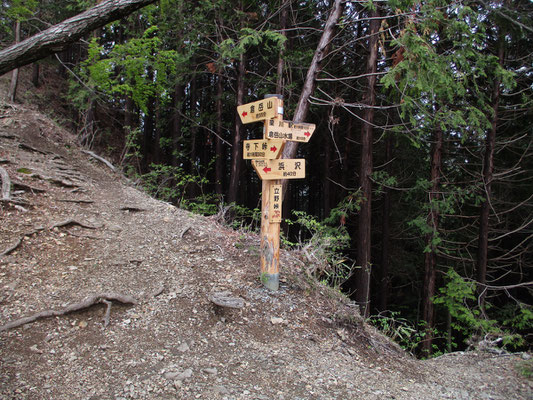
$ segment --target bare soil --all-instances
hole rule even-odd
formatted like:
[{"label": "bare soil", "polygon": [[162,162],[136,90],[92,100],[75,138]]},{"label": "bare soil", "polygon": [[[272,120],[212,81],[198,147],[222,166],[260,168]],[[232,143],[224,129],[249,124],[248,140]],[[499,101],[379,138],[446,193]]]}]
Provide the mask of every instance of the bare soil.
[{"label": "bare soil", "polygon": [[[366,399],[533,399],[532,382],[521,373],[530,355],[497,355],[485,352],[454,353],[426,361],[416,360],[363,321],[356,307],[342,296],[306,277],[296,253],[282,252],[281,290],[273,293],[262,287],[259,278],[259,240],[256,235],[232,230],[212,218],[200,217],[149,197],[107,166],[81,152],[73,136],[36,110],[18,105],[0,105],[0,162],[14,183],[11,194],[16,201],[0,203],[0,253],[13,249],[0,258],[0,326],[44,310],[60,310],[94,295],[109,293],[133,296],[138,304],[112,303],[107,327],[103,321],[108,306],[101,303],[74,313],[47,318],[0,332],[0,399]],[[214,305],[208,296],[223,291],[244,301],[242,309],[228,309]]]}]

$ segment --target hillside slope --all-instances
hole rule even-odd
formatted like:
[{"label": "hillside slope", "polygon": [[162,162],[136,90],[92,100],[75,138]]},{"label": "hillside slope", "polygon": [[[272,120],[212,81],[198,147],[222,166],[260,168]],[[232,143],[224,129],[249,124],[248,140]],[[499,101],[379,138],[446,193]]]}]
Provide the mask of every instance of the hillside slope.
[{"label": "hillside slope", "polygon": [[[523,359],[515,355],[498,356],[486,353],[457,353],[426,361],[417,361],[362,322],[355,307],[341,297],[305,278],[296,255],[282,253],[282,289],[275,294],[262,288],[258,278],[258,237],[228,229],[212,218],[199,217],[148,197],[100,162],[81,152],[73,137],[38,112],[21,106],[2,105],[0,112],[0,161],[12,180],[14,202],[0,203],[0,260],[0,325],[46,310],[62,310],[91,296],[132,296],[137,304],[103,303],[0,332],[0,398],[9,399],[287,399],[531,399],[533,384],[518,372]],[[245,301],[242,309],[225,309],[214,305],[209,298],[214,292],[226,292]],[[109,324],[103,326],[107,311]]]}]

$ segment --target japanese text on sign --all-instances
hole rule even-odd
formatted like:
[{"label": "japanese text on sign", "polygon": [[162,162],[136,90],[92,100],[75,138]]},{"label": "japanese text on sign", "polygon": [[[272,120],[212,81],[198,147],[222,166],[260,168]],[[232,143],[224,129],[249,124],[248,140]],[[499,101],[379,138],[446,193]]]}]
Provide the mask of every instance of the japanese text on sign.
[{"label": "japanese text on sign", "polygon": [[278,98],[274,97],[270,97],[265,99],[243,105],[237,107],[237,111],[243,124],[269,119],[276,117],[278,114],[282,114],[283,110],[279,106],[279,102]]},{"label": "japanese text on sign", "polygon": [[243,143],[243,159],[273,159],[277,158],[283,146],[283,140],[270,140],[264,139],[262,140],[245,140]]},{"label": "japanese text on sign", "polygon": [[286,121],[278,119],[270,119],[266,125],[266,130],[265,134],[268,139],[281,139],[302,142],[308,142],[317,126],[315,124],[305,123],[294,123],[291,121]]},{"label": "japanese text on sign", "polygon": [[300,179],[305,177],[305,159],[277,159],[273,160],[252,160],[252,165],[262,180],[289,179]]},{"label": "japanese text on sign", "polygon": [[270,187],[269,216],[269,223],[280,223],[282,219],[282,184],[275,184]]}]

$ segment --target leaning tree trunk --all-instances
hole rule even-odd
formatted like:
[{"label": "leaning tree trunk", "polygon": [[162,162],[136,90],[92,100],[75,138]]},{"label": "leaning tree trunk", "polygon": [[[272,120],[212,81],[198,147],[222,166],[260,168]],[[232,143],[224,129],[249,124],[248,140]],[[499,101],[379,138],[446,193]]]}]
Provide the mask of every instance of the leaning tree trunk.
[{"label": "leaning tree trunk", "polygon": [[[309,99],[315,89],[316,83],[316,79],[321,69],[321,63],[327,55],[328,51],[328,47],[332,39],[337,24],[342,14],[344,7],[344,2],[341,0],[335,0],[327,20],[320,40],[316,49],[305,79],[302,91],[292,120],[295,122],[304,122],[309,109]],[[282,158],[290,159],[295,157],[297,151],[298,143],[290,141],[285,144],[282,154]],[[287,191],[288,181],[282,180],[283,188],[282,193],[285,195]]]},{"label": "leaning tree trunk", "polygon": [[438,200],[438,193],[441,175],[442,159],[443,133],[441,129],[435,127],[433,148],[431,160],[431,180],[432,186],[429,195],[429,205],[430,209],[427,218],[427,224],[433,230],[425,237],[427,248],[430,250],[425,253],[424,266],[424,277],[422,303],[422,318],[426,323],[426,334],[425,339],[422,343],[422,353],[427,356],[431,354],[433,338],[434,318],[434,309],[433,298],[435,294],[435,287],[437,256],[434,240],[439,228],[439,212],[434,203]]},{"label": "leaning tree trunk", "polygon": [[[277,71],[276,94],[283,95],[283,90],[284,86],[283,81],[284,61],[284,57],[287,46],[286,40],[280,52],[278,59]],[[281,8],[280,21],[280,30],[282,35],[287,39],[287,34],[286,30],[287,24],[288,12],[289,0],[282,0]]]},{"label": "leaning tree trunk", "polygon": [[22,66],[32,63],[49,55],[63,50],[71,43],[75,42],[84,35],[89,32],[108,23],[121,18],[147,5],[155,2],[157,0],[107,0],[88,10],[49,28],[20,42],[0,51],[0,75]]},{"label": "leaning tree trunk", "polygon": [[[17,68],[12,71],[12,75],[11,80],[9,91],[8,98],[10,102],[14,103],[16,99],[16,95],[18,84],[18,82],[19,68]],[[19,43],[20,41],[20,34],[21,24],[19,20],[17,20],[15,24],[15,43]]]},{"label": "leaning tree trunk", "polygon": [[356,301],[359,305],[362,316],[367,317],[369,313],[370,281],[371,275],[371,225],[372,185],[371,178],[373,167],[373,157],[372,153],[373,143],[373,131],[374,109],[376,94],[376,79],[378,48],[378,35],[380,26],[379,11],[377,4],[372,14],[372,19],[370,23],[370,32],[369,45],[370,53],[368,57],[366,71],[368,75],[367,90],[364,96],[363,103],[367,105],[363,115],[364,120],[361,133],[361,151],[360,186],[363,199],[359,213],[358,226],[358,263],[360,267],[356,273]]},{"label": "leaning tree trunk", "polygon": [[[487,133],[485,141],[485,150],[483,162],[483,178],[484,200],[482,204],[480,213],[478,246],[477,259],[477,280],[479,284],[478,290],[480,307],[484,308],[485,298],[485,289],[488,259],[488,237],[489,229],[490,205],[492,194],[492,185],[494,165],[494,155],[495,139],[498,121],[498,112],[500,92],[500,81],[498,78],[494,83],[493,94],[492,92],[493,114],[491,124],[491,128]],[[503,65],[504,53],[504,40],[500,39],[498,54],[500,65]]]}]

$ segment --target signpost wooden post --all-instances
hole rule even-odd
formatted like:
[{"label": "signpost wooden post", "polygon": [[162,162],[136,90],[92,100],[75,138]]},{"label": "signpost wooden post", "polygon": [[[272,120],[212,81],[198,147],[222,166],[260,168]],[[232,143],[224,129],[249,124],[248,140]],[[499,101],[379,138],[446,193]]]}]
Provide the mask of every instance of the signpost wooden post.
[{"label": "signpost wooden post", "polygon": [[[281,200],[276,215],[272,214],[274,203],[270,201],[273,201],[274,186],[281,186],[277,180],[270,180],[262,179],[261,228],[260,246],[261,280],[264,286],[271,290],[276,291],[279,289],[279,262],[280,240],[281,206]],[[276,114],[272,119],[277,120],[282,119],[283,115],[283,100],[279,97],[268,97],[264,100],[275,98],[279,102]],[[270,120],[265,120],[264,125],[264,139],[266,139],[266,127]],[[264,160],[253,160],[252,163],[256,161],[266,161]]]},{"label": "signpost wooden post", "polygon": [[300,179],[305,177],[305,159],[279,159],[285,140],[307,142],[316,128],[314,124],[298,123],[283,120],[283,101],[280,95],[267,95],[264,99],[236,107],[243,124],[260,121],[264,121],[264,136],[262,140],[247,140],[243,142],[243,158],[252,160],[252,165],[262,181],[261,224],[261,243],[260,247],[261,263],[261,280],[265,287],[275,291],[279,289],[279,260],[280,238],[280,225],[282,218],[282,186],[279,180],[286,179]]}]

